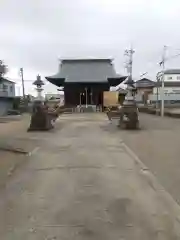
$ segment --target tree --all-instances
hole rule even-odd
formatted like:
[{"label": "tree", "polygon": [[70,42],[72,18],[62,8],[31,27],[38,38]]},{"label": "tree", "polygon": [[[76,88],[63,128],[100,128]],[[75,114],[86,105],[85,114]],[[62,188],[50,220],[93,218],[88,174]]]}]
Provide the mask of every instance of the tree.
[{"label": "tree", "polygon": [[0,60],[0,78],[1,78],[7,73],[8,69],[8,67],[4,64],[2,60]]}]

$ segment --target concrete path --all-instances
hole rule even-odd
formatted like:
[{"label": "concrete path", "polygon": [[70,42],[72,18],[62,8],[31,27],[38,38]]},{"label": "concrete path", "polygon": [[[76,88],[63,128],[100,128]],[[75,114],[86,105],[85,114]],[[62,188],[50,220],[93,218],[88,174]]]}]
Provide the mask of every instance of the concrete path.
[{"label": "concrete path", "polygon": [[30,158],[27,164],[22,167],[8,183],[5,190],[0,193],[0,240],[51,240],[55,239],[64,240],[87,240],[91,239],[96,240],[176,240],[180,239],[180,208],[158,183],[148,170],[131,151],[127,148],[118,135],[111,134],[107,129],[109,124],[104,115],[98,114],[79,114],[63,116],[58,123],[56,131],[49,133],[29,133],[29,138],[39,143],[37,150]]}]

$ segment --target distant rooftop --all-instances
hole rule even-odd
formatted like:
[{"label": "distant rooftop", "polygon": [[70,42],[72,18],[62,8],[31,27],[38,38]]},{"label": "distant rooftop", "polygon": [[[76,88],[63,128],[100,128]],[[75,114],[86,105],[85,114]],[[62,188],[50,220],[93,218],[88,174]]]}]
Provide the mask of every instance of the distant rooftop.
[{"label": "distant rooftop", "polygon": [[168,69],[164,71],[164,74],[180,74],[180,69]]},{"label": "distant rooftop", "polygon": [[91,58],[66,58],[60,59],[61,62],[68,61],[76,61],[74,62],[80,61],[78,62],[84,61],[82,62],[89,61],[87,62],[93,61],[97,62],[102,61],[100,62],[105,61],[111,61],[111,62],[115,59],[111,58],[95,58],[91,57],[93,58],[89,57]]},{"label": "distant rooftop", "polygon": [[[158,87],[162,86],[162,82],[161,81],[157,82],[158,81],[152,81],[146,78],[142,78],[144,79],[141,79],[135,82],[135,86],[138,88],[149,88]],[[180,81],[164,81],[164,86],[167,87],[180,87]]]},{"label": "distant rooftop", "polygon": [[135,84],[136,88],[140,88],[153,87],[155,86],[155,82],[151,80],[146,78],[143,78],[135,82]]},{"label": "distant rooftop", "polygon": [[4,77],[0,77],[0,81],[4,81],[8,82],[16,84],[15,83],[15,82],[10,80],[9,78],[2,76]]}]

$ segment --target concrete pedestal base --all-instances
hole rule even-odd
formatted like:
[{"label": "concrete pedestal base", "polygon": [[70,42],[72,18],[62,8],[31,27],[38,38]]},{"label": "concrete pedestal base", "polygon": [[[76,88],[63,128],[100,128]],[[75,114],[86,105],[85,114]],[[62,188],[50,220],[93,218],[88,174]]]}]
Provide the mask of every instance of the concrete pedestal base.
[{"label": "concrete pedestal base", "polygon": [[54,129],[54,124],[52,124],[52,117],[45,113],[33,113],[31,119],[30,128],[29,126],[28,131],[47,131],[52,129],[53,127]]}]

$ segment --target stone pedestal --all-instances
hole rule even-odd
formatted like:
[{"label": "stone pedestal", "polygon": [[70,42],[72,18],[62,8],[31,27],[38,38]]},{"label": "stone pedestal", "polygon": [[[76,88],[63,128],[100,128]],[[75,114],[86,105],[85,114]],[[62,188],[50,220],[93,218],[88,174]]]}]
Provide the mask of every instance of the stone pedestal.
[{"label": "stone pedestal", "polygon": [[36,103],[34,106],[33,111],[31,118],[30,127],[29,125],[28,131],[46,131],[50,130],[54,127],[53,125],[53,121],[56,117],[48,113],[47,109],[40,103]]},{"label": "stone pedestal", "polygon": [[139,127],[139,116],[137,105],[135,99],[135,88],[132,81],[128,81],[130,82],[127,82],[127,94],[123,103],[120,113],[119,126],[124,129],[138,129]]},{"label": "stone pedestal", "polygon": [[139,118],[138,109],[135,101],[132,100],[126,101],[126,99],[122,107],[120,112],[119,127],[123,128],[124,129],[138,129],[139,127]]}]

